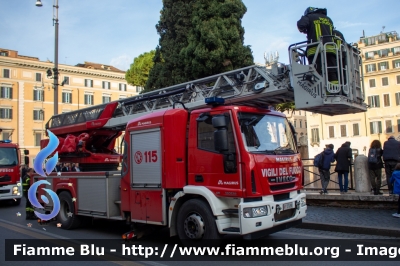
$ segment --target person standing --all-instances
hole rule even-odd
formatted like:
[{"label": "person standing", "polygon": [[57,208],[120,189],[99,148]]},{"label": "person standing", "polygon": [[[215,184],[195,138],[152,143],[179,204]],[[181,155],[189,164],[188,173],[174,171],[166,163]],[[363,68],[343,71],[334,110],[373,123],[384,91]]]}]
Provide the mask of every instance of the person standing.
[{"label": "person standing", "polygon": [[390,182],[393,186],[393,194],[395,194],[399,195],[398,204],[398,209],[397,213],[392,214],[393,217],[400,218],[400,163],[399,163],[396,165],[391,177]]},{"label": "person standing", "polygon": [[322,166],[319,170],[321,181],[322,189],[320,193],[321,195],[324,194],[328,194],[327,189],[330,179],[330,171],[331,163],[335,162],[334,155],[335,155],[333,150],[334,148],[333,144],[329,144],[325,150],[323,152],[323,157]]},{"label": "person standing", "polygon": [[338,174],[338,181],[341,195],[343,193],[347,193],[348,189],[348,176],[351,163],[352,155],[352,150],[350,147],[351,143],[347,141],[337,150],[334,157],[337,162],[336,165],[335,170]]},{"label": "person standing", "polygon": [[[307,34],[307,40],[308,44],[319,42],[322,36],[327,36],[322,38],[323,44],[330,42],[334,42],[333,31],[334,26],[332,21],[327,15],[327,10],[324,8],[318,8],[308,7],[301,18],[297,23],[298,30],[302,33]],[[326,56],[328,68],[328,80],[334,84],[338,84],[338,79],[336,65],[337,67],[336,52],[334,45],[327,44],[326,49]],[[316,68],[319,73],[322,74],[322,65],[321,56],[319,53],[316,55],[318,44],[307,46],[307,57],[310,64],[313,60],[315,56],[317,56],[316,63],[317,64]]]},{"label": "person standing", "polygon": [[34,172],[33,168],[29,168],[27,171],[27,172],[23,178],[23,185],[22,183],[23,189],[23,194],[26,200],[26,220],[32,220],[36,219],[34,212],[34,209],[28,197],[28,191],[30,187],[30,181],[33,176]]},{"label": "person standing", "polygon": [[[376,195],[382,195],[383,193],[382,194],[380,190],[382,179],[382,171],[381,169],[383,168],[382,153],[383,153],[382,148],[381,142],[379,140],[375,140],[371,142],[370,148],[368,154],[368,164],[369,174],[371,185],[375,196]],[[376,161],[371,159],[376,158]]]},{"label": "person standing", "polygon": [[391,182],[390,184],[390,179],[395,168],[398,163],[400,163],[400,142],[396,140],[393,136],[390,136],[387,141],[384,142],[383,151],[383,159],[385,163],[385,167],[387,186],[388,184],[389,195],[393,194],[393,188]]}]

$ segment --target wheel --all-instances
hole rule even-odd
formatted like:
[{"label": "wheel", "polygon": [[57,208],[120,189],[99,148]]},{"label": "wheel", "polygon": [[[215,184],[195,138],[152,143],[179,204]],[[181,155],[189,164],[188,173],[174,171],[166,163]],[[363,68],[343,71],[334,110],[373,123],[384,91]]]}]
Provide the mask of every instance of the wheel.
[{"label": "wheel", "polygon": [[61,224],[61,228],[69,230],[69,229],[73,229],[78,227],[80,225],[81,221],[80,217],[74,214],[75,212],[75,208],[70,193],[66,191],[64,191],[59,194],[60,206],[60,210],[58,216],[57,215],[58,220]]},{"label": "wheel", "polygon": [[210,208],[207,203],[202,200],[198,199],[191,199],[184,203],[180,209],[177,218],[177,231],[180,239],[184,242],[198,242],[204,239],[220,239],[221,237],[217,229],[214,216]]}]

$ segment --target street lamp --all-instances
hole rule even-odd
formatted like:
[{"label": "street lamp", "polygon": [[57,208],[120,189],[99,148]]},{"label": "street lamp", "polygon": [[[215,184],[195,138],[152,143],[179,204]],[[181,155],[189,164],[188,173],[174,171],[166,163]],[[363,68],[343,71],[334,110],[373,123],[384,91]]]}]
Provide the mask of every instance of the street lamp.
[{"label": "street lamp", "polygon": [[[55,27],[55,51],[54,66],[53,73],[54,85],[53,83],[54,89],[54,115],[58,115],[58,73],[59,75],[58,68],[58,27],[59,29],[58,10],[59,6],[58,5],[58,0],[55,0],[55,4],[53,6],[53,24]],[[37,0],[36,2],[36,6],[40,7],[43,5],[42,4],[41,0]]]}]

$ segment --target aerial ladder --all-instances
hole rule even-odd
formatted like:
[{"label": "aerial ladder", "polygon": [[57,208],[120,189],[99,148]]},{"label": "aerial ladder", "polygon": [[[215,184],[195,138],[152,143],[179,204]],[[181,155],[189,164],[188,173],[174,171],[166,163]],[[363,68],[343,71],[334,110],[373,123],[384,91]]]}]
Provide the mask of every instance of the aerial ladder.
[{"label": "aerial ladder", "polygon": [[[321,41],[317,43],[307,44],[307,42],[297,43],[289,46],[290,64],[286,65],[273,60],[267,60],[266,66],[254,65],[168,87],[131,97],[66,113],[55,115],[47,122],[46,128],[60,138],[65,138],[69,135],[76,137],[86,132],[85,146],[82,152],[58,153],[61,160],[72,162],[79,162],[85,170],[98,169],[100,161],[104,170],[115,170],[120,160],[120,155],[113,150],[116,139],[121,135],[129,121],[143,115],[163,109],[174,108],[184,108],[190,110],[198,109],[206,106],[209,98],[222,98],[226,104],[235,105],[242,105],[266,108],[282,103],[295,101],[296,110],[302,110],[331,116],[363,112],[367,109],[362,83],[361,57],[358,48],[344,42],[339,46],[335,43],[324,43]],[[327,80],[329,68],[326,64],[326,46],[329,44],[336,46],[337,62],[336,70],[339,74],[339,84],[333,84]],[[323,67],[319,74],[314,66],[315,60],[308,65],[305,57],[307,46],[318,44],[317,51],[321,55]],[[41,147],[44,148],[49,140],[42,140]]]}]

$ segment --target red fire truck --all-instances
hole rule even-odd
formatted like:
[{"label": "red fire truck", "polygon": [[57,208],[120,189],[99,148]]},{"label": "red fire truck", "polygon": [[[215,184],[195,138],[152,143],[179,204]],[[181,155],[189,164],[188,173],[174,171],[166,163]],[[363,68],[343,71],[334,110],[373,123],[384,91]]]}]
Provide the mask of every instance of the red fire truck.
[{"label": "red fire truck", "polygon": [[[22,162],[21,163],[20,149],[18,144],[13,143],[9,140],[1,140],[0,143],[0,201],[7,200],[12,201],[15,205],[19,205],[23,196],[21,176],[20,169]],[[25,164],[29,164],[29,158],[25,156]],[[25,154],[27,155],[29,151],[25,150]],[[2,131],[0,128],[0,132]]]},{"label": "red fire truck", "polygon": [[[279,230],[298,224],[306,214],[306,195],[301,191],[303,170],[301,159],[297,149],[294,129],[282,113],[272,110],[268,106],[295,100],[296,108],[331,115],[361,112],[366,110],[359,66],[361,62],[357,49],[347,44],[338,47],[338,61],[346,53],[346,66],[336,70],[341,72],[339,84],[331,84],[327,79],[327,67],[319,73],[312,66],[305,64],[306,42],[290,46],[290,65],[270,61],[268,66],[251,66],[101,105],[53,116],[46,127],[60,139],[59,156],[61,161],[79,163],[83,172],[54,174],[47,177],[51,187],[59,196],[61,207],[58,218],[63,228],[70,229],[77,227],[87,217],[123,220],[133,224],[150,224],[170,227],[170,236],[177,235],[182,239],[212,239],[228,234],[242,235],[248,238]],[[121,155],[115,152],[116,139],[124,132]],[[322,59],[325,63],[324,46],[321,42]],[[48,140],[42,140],[42,148],[47,145]],[[117,172],[120,161],[121,169]]]}]

